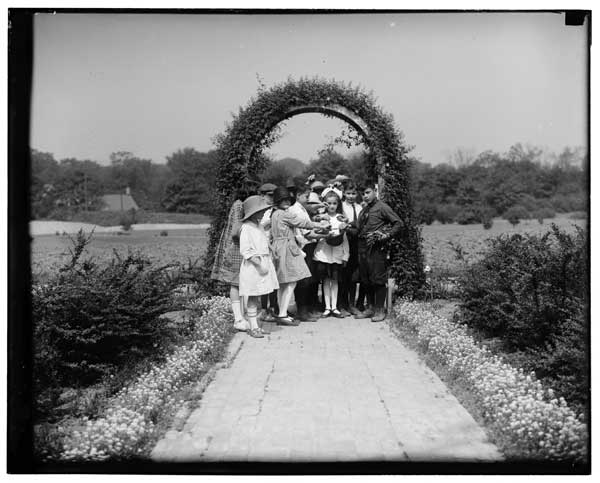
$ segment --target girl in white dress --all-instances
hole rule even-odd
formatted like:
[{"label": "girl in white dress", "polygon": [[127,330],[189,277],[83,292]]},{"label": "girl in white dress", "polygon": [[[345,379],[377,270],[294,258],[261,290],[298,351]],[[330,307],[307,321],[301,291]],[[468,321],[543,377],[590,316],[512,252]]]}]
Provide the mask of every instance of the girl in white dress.
[{"label": "girl in white dress", "polygon": [[341,208],[341,199],[335,191],[331,190],[325,194],[324,200],[326,204],[326,214],[329,220],[331,230],[327,237],[319,241],[315,249],[313,258],[317,261],[317,271],[322,281],[325,307],[322,317],[334,316],[339,318],[343,317],[337,306],[338,290],[338,281],[342,273],[342,268],[349,259],[349,246],[347,237],[345,232],[347,227],[347,219],[343,214]]},{"label": "girl in white dress", "polygon": [[264,212],[270,207],[261,196],[256,195],[248,197],[244,202],[244,216],[240,236],[240,250],[243,260],[240,268],[239,287],[240,296],[248,296],[247,313],[250,326],[249,336],[260,338],[264,337],[265,332],[258,326],[257,315],[261,295],[268,294],[279,288],[277,277],[270,253],[268,240],[264,230],[260,224]]}]

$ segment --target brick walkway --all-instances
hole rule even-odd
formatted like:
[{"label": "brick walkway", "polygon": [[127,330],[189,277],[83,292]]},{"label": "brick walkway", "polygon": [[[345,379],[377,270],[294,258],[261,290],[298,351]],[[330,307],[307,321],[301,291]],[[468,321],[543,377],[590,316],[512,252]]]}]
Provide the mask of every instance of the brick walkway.
[{"label": "brick walkway", "polygon": [[394,336],[386,323],[374,324],[368,319],[359,320],[330,318],[294,327],[277,327],[270,324],[273,333],[263,339],[253,339],[243,334],[236,334],[232,347],[242,345],[230,366],[219,370],[203,395],[200,406],[191,414],[182,431],[170,430],[154,449],[152,458],[161,461],[332,461],[372,460],[419,461],[486,461],[502,459],[497,449],[487,441],[483,431],[434,373]]}]

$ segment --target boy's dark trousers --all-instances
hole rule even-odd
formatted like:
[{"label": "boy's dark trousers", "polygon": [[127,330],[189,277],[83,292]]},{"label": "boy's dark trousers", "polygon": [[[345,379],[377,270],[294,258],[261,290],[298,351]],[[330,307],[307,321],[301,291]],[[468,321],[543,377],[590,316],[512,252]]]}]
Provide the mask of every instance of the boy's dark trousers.
[{"label": "boy's dark trousers", "polygon": [[375,310],[384,310],[385,301],[387,293],[386,291],[387,275],[387,251],[380,249],[367,247],[366,242],[362,238],[359,242],[358,254],[360,279],[361,285],[365,285],[368,301]]},{"label": "boy's dark trousers", "polygon": [[342,276],[339,282],[338,307],[341,309],[349,310],[350,307],[354,305],[356,297],[356,288],[357,282],[353,280],[355,273],[358,268],[358,242],[356,238],[348,236],[349,246],[349,258],[345,266],[342,270]]},{"label": "boy's dark trousers", "polygon": [[316,270],[316,265],[313,259],[314,251],[316,247],[316,243],[311,243],[304,246],[303,250],[306,254],[305,261],[311,273],[311,277],[298,281],[294,290],[294,295],[298,309],[298,311],[310,311],[313,304],[313,292],[316,292],[315,287],[319,283],[314,281],[317,279]]}]

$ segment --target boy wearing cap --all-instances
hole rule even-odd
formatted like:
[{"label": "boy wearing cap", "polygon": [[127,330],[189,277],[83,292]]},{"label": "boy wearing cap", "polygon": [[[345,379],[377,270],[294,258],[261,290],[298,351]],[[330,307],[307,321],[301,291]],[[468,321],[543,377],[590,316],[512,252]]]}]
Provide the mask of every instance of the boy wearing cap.
[{"label": "boy wearing cap", "polygon": [[259,187],[258,191],[259,195],[263,197],[263,198],[267,203],[268,204],[272,205],[273,201],[272,196],[273,198],[273,193],[277,186],[271,183],[264,183]]},{"label": "boy wearing cap", "polygon": [[318,181],[314,181],[311,185],[311,190],[320,196],[323,191],[326,187],[326,186],[323,182],[316,180]]}]

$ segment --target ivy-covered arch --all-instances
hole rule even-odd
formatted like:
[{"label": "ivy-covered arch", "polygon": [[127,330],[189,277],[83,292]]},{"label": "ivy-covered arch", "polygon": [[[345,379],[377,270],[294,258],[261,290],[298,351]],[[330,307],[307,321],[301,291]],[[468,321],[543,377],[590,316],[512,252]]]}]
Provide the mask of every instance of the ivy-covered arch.
[{"label": "ivy-covered arch", "polygon": [[211,265],[220,234],[225,224],[235,191],[248,178],[255,179],[265,169],[265,158],[260,154],[276,140],[275,132],[278,124],[287,119],[303,113],[319,113],[344,120],[357,132],[361,142],[367,147],[369,152],[367,171],[372,178],[378,180],[381,198],[390,205],[403,220],[405,228],[399,237],[391,241],[391,275],[395,280],[402,294],[415,294],[424,284],[423,261],[419,228],[414,221],[409,185],[408,148],[403,139],[402,133],[396,130],[392,115],[384,112],[377,104],[373,95],[364,92],[361,88],[335,81],[303,78],[299,80],[291,80],[268,89],[261,89],[256,97],[245,108],[241,108],[223,133],[216,140],[219,165],[215,195],[215,206],[213,222],[209,231],[209,243],[206,259],[207,265]]}]

